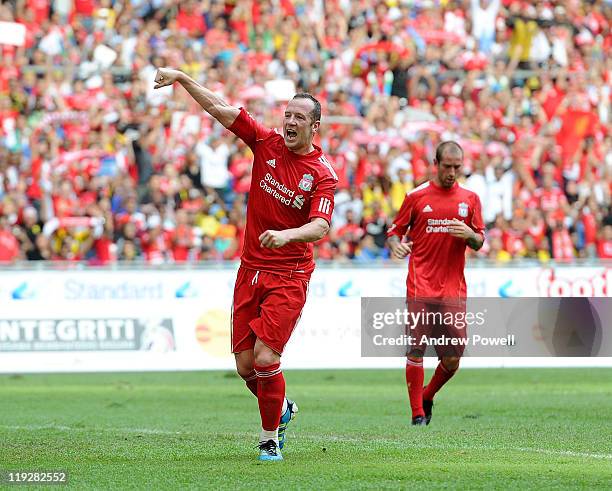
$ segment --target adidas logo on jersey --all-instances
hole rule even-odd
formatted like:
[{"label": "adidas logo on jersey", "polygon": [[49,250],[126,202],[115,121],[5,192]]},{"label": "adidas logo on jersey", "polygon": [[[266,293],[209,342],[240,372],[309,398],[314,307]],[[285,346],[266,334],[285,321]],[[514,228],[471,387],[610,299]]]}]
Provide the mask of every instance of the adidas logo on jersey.
[{"label": "adidas logo on jersey", "polygon": [[425,206],[422,211],[425,213],[433,212],[433,210],[429,204]]},{"label": "adidas logo on jersey", "polygon": [[277,168],[276,167],[275,159],[270,159],[272,160],[268,160],[265,162],[273,168]]}]

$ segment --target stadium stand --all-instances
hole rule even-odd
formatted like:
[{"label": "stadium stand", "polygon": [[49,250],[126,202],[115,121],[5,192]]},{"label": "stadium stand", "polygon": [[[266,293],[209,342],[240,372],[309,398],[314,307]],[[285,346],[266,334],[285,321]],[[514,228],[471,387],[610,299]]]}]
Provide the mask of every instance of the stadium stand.
[{"label": "stadium stand", "polygon": [[362,261],[388,257],[384,234],[405,193],[429,177],[432,149],[443,139],[457,139],[466,151],[464,185],[480,194],[487,226],[487,242],[475,256],[505,262],[518,258],[565,261],[581,258],[612,258],[612,136],[610,132],[611,36],[609,23],[612,7],[607,1],[379,1],[347,0],[203,1],[19,0],[0,3],[0,21],[25,25],[25,39],[0,43],[0,261],[84,261],[96,265],[121,260],[154,263],[236,259],[240,254],[251,160],[249,149],[200,110],[180,87],[152,91],[156,66],[176,66],[271,126],[281,125],[283,101],[297,90],[313,93],[323,104],[323,127],[317,143],[331,156],[340,179],[332,232],[315,247],[319,260]]}]

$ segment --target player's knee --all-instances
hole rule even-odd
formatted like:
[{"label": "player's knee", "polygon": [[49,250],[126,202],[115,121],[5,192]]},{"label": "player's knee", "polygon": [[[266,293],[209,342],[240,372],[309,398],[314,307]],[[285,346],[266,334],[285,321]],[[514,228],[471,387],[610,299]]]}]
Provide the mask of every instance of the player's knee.
[{"label": "player's knee", "polygon": [[460,357],[442,357],[442,362],[445,368],[450,371],[454,371],[458,369],[459,367],[460,361]]},{"label": "player's knee", "polygon": [[236,370],[240,377],[245,378],[250,377],[254,370],[254,365],[253,352],[248,356],[243,353],[237,354],[235,359],[236,365]]},{"label": "player's knee", "polygon": [[262,367],[272,365],[280,362],[280,356],[276,353],[267,347],[263,347],[255,350],[255,365]]},{"label": "player's knee", "polygon": [[245,379],[249,377],[254,373],[254,369],[252,365],[243,364],[241,363],[237,360],[236,365],[236,370],[239,376]]},{"label": "player's knee", "polygon": [[272,352],[261,353],[255,357],[255,365],[262,367],[273,365],[279,363],[280,358]]}]

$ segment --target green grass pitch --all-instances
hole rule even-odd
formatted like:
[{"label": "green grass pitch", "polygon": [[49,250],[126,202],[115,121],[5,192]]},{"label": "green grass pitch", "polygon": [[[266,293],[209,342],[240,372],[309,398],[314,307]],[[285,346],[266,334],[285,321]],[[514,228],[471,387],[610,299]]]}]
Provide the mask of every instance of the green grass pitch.
[{"label": "green grass pitch", "polygon": [[259,419],[256,400],[233,373],[221,372],[0,376],[0,470],[67,470],[72,489],[455,489],[575,489],[610,488],[612,484],[612,369],[467,369],[459,372],[438,396],[431,426],[411,428],[403,370],[286,371],[288,394],[300,405],[300,416],[290,425],[284,463],[260,463],[256,460]]}]

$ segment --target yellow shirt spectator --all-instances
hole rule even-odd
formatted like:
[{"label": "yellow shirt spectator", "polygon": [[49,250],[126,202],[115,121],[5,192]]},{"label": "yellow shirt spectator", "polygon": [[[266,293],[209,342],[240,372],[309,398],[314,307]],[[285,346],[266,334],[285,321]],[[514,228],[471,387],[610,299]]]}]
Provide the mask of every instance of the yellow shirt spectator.
[{"label": "yellow shirt spectator", "polygon": [[538,29],[537,23],[533,20],[526,20],[519,18],[515,18],[513,30],[509,48],[510,58],[517,59],[522,62],[528,62],[530,59],[530,53],[532,41]]},{"label": "yellow shirt spectator", "polygon": [[364,217],[369,218],[372,213],[372,204],[377,201],[380,205],[381,209],[386,216],[390,215],[391,209],[389,201],[383,192],[379,185],[372,188],[368,186],[364,186],[362,193],[362,197],[364,208]]},{"label": "yellow shirt spectator", "polygon": [[220,224],[216,217],[211,215],[205,215],[198,219],[198,225],[202,231],[204,235],[211,237],[216,237]]},{"label": "yellow shirt spectator", "polygon": [[402,204],[407,193],[413,189],[413,185],[411,181],[403,182],[399,181],[393,182],[390,192],[391,207],[394,212],[397,212],[400,208]]}]

